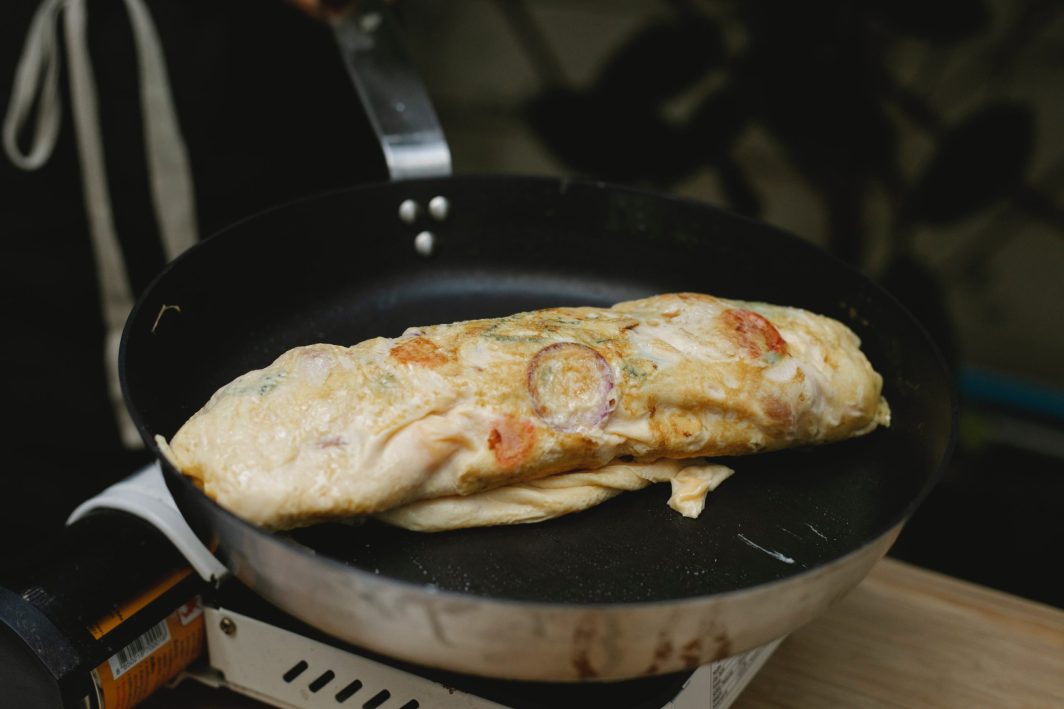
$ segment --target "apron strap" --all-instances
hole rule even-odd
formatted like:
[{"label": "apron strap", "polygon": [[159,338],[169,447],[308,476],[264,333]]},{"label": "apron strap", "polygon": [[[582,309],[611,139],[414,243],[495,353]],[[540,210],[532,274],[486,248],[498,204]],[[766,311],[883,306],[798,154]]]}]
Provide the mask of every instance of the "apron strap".
[{"label": "apron strap", "polygon": [[[50,157],[57,141],[62,108],[58,82],[59,48],[56,25],[62,12],[74,126],[81,171],[83,196],[99,285],[101,311],[105,328],[104,361],[108,387],[123,443],[130,448],[143,445],[122,401],[118,375],[118,349],[122,330],[134,300],[113,218],[97,106],[97,95],[87,42],[85,0],[44,0],[32,21],[16,72],[10,104],[3,125],[4,150],[15,165],[26,170],[38,170]],[[147,161],[153,203],[166,257],[171,260],[198,240],[191,171],[172,100],[161,43],[143,0],[125,0],[136,46]],[[31,116],[34,100],[38,94],[37,120],[29,151],[22,152],[17,137]]]}]

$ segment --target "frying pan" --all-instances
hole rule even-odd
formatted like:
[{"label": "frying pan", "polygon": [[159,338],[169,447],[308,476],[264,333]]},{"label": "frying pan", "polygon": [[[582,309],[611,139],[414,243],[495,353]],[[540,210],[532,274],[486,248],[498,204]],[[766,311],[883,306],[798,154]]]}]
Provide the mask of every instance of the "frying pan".
[{"label": "frying pan", "polygon": [[[547,178],[459,177],[380,184],[327,194],[260,214],[211,237],[176,260],[152,283],[129,317],[119,361],[129,410],[145,441],[156,451],[154,434],[169,437],[221,386],[245,371],[265,366],[290,347],[321,341],[348,345],[375,336],[397,336],[406,327],[564,305],[603,305],[648,294],[686,290],[800,306],[842,320],[859,335],[893,409],[892,427],[840,444],[730,459],[737,473],[714,493],[699,520],[684,519],[666,506],[668,491],[659,486],[620,496],[594,509],[542,524],[419,535],[380,524],[323,525],[287,534],[265,533],[218,507],[162,459],[164,474],[181,512],[238,578],[269,601],[330,634],[397,658],[473,674],[542,680],[612,679],[679,670],[752,648],[799,627],[856,584],[887,549],[944,464],[952,442],[954,399],[944,365],[925,333],[890,296],[837,260],[799,238],[696,202],[617,187]],[[436,251],[424,258],[413,245],[421,226],[400,221],[397,207],[408,198],[424,205],[439,195],[451,202],[450,216],[436,226]]]},{"label": "frying pan", "polygon": [[[291,347],[322,341],[349,345],[374,336],[396,336],[409,326],[494,316],[558,305],[604,305],[656,293],[690,291],[804,307],[844,321],[862,338],[864,350],[881,375],[894,416],[892,427],[840,444],[733,459],[736,474],[714,492],[700,519],[686,519],[667,508],[664,485],[622,495],[591,510],[541,524],[420,534],[375,523],[321,525],[280,535],[264,532],[218,507],[162,458],[167,485],[194,531],[247,586],[279,607],[333,636],[396,658],[459,672],[506,678],[561,681],[619,679],[677,671],[739,653],[789,633],[852,588],[884,553],[935,480],[952,447],[956,403],[944,364],[927,336],[895,300],[841,262],[799,238],[704,204],[621,187],[551,178],[470,176],[421,178],[348,189],[289,204],[238,223],[186,252],[166,268],[141,297],[128,320],[118,357],[127,407],[146,443],[159,456],[154,435],[170,437],[219,387],[248,370],[263,367]],[[393,179],[449,172],[449,156],[430,104],[400,60],[394,35],[370,2],[371,14],[337,26],[337,38],[379,135]]]}]

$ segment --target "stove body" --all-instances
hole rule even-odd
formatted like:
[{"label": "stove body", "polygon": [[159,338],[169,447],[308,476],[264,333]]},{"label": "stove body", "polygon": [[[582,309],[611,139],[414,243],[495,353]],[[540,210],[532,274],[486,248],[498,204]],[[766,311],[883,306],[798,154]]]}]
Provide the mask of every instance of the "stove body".
[{"label": "stove body", "polygon": [[176,508],[157,465],[152,465],[85,502],[72,514],[62,548],[45,554],[45,562],[0,592],[0,676],[6,697],[20,706],[126,709],[162,687],[189,680],[226,688],[278,707],[353,707],[413,709],[420,707],[517,707],[531,709],[572,705],[627,707],[728,707],[771,654],[780,640],[688,672],[607,683],[538,683],[481,678],[406,664],[342,643],[269,605],[237,582],[197,539]]}]

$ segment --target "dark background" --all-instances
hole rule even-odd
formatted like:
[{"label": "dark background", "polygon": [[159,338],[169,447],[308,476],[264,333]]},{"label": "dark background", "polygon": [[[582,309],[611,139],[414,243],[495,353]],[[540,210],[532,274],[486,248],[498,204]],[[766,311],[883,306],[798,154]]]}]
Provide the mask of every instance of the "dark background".
[{"label": "dark background", "polygon": [[[904,532],[892,554],[919,564],[1064,607],[1064,588],[1053,582],[1052,561],[1064,546],[1064,347],[1057,307],[1064,299],[1064,63],[1064,6],[1047,0],[910,2],[654,2],[630,0],[404,0],[399,7],[406,33],[451,143],[457,172],[513,172],[588,176],[692,196],[780,225],[856,264],[898,296],[926,324],[954,368],[963,403],[958,453],[942,482]],[[0,519],[0,558],[6,566],[26,557],[33,541],[52,537],[76,504],[134,469],[145,455],[120,447],[104,389],[101,323],[64,75],[64,121],[56,154],[42,171],[26,174],[0,158],[0,296],[6,320],[2,365],[7,385]],[[279,0],[151,0],[195,177],[201,234],[270,205],[331,187],[382,178],[380,162],[327,30]],[[135,292],[143,288],[164,263],[147,189],[132,39],[121,0],[90,0],[89,31],[116,222]],[[9,2],[0,26],[0,102],[5,109],[14,68],[35,2]]]}]

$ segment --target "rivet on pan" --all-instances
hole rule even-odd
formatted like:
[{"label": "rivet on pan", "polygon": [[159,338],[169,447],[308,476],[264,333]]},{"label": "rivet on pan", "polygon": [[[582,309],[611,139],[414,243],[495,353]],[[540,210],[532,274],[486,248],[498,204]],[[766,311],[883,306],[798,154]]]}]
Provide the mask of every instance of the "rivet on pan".
[{"label": "rivet on pan", "polygon": [[413,224],[417,219],[421,212],[421,207],[417,202],[411,199],[405,199],[399,206],[398,214],[401,221],[407,224]]},{"label": "rivet on pan", "polygon": [[220,621],[219,626],[222,632],[230,637],[235,634],[237,629],[235,622],[227,617],[223,617]]},{"label": "rivet on pan", "polygon": [[435,235],[431,232],[427,231],[422,231],[415,237],[414,244],[415,249],[418,254],[425,257],[431,256],[434,251],[436,239]]},{"label": "rivet on pan", "polygon": [[436,196],[429,201],[428,210],[431,217],[438,221],[442,222],[448,217],[450,210],[450,205],[449,200],[442,196]]}]

